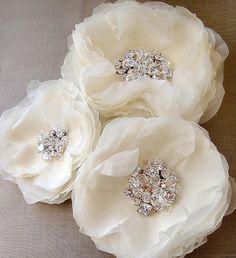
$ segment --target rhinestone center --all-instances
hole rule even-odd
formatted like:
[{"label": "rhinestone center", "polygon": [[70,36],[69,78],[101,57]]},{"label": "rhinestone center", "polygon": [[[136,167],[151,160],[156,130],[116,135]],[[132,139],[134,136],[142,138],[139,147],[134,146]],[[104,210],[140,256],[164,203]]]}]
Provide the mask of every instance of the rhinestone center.
[{"label": "rhinestone center", "polygon": [[138,206],[137,212],[139,212],[147,216],[152,213],[156,213],[171,208],[176,199],[178,190],[177,179],[175,175],[171,174],[169,170],[166,166],[162,160],[154,160],[153,162],[145,161],[142,168],[138,166],[131,175],[128,181],[124,194],[133,201],[134,205]]},{"label": "rhinestone center", "polygon": [[58,159],[62,158],[63,155],[67,147],[69,142],[69,138],[67,132],[59,128],[54,128],[48,132],[42,132],[38,138],[37,145],[37,149],[39,154],[41,154],[42,159],[46,161],[49,161],[55,158]]},{"label": "rhinestone center", "polygon": [[125,53],[124,57],[118,60],[115,64],[116,73],[122,75],[125,80],[128,81],[140,79],[144,78],[148,78],[160,80],[166,80],[169,78],[171,78],[173,73],[171,68],[171,64],[167,57],[157,51],[153,50],[148,50],[140,48],[129,50]]}]

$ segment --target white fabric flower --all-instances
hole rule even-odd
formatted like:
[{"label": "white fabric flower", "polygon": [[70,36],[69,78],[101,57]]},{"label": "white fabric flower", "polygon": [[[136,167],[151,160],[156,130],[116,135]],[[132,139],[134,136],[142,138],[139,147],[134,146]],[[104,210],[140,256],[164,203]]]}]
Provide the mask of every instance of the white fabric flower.
[{"label": "white fabric flower", "polygon": [[[210,29],[206,28],[196,16],[183,7],[174,7],[158,2],[153,2],[142,4],[132,1],[119,1],[113,4],[103,4],[95,9],[92,16],[88,18],[82,23],[77,25],[72,35],[72,43],[62,68],[62,76],[75,82],[81,89],[88,101],[106,117],[112,117],[136,113],[147,116],[180,116],[188,120],[204,122],[210,119],[218,111],[224,94],[223,84],[223,63],[228,53],[228,48],[220,36]],[[154,80],[150,79],[130,81],[123,81],[122,76],[116,74],[114,65],[124,54],[127,50],[135,48],[154,49],[164,54],[171,61],[173,69],[173,77],[169,80]]]},{"label": "white fabric flower", "polygon": [[[0,156],[1,174],[3,178],[17,183],[24,196],[25,200],[29,203],[34,203],[40,201],[48,203],[60,203],[69,198],[76,175],[76,170],[86,158],[91,151],[99,136],[100,132],[100,123],[97,112],[92,111],[88,106],[79,93],[78,89],[70,81],[59,80],[45,82],[32,81],[28,88],[27,97],[17,106],[3,113],[0,120]],[[37,141],[42,131],[47,132],[56,127],[60,128],[68,132],[69,143],[61,159],[53,159],[45,162],[37,151]]]},{"label": "white fabric flower", "polygon": [[[99,249],[112,253],[119,258],[167,258],[182,257],[206,241],[206,236],[218,228],[231,200],[232,188],[229,182],[228,167],[227,163],[210,140],[206,131],[194,123],[181,120],[162,118],[121,118],[113,121],[106,126],[94,151],[83,165],[76,181],[72,194],[73,209],[74,217],[82,232],[91,237]],[[177,200],[170,211],[157,213],[147,217],[137,212],[137,208],[124,194],[129,176],[134,170],[136,166],[146,160],[154,160],[158,158],[163,160],[179,180],[180,190]],[[235,207],[235,203],[231,208],[231,212]]]}]

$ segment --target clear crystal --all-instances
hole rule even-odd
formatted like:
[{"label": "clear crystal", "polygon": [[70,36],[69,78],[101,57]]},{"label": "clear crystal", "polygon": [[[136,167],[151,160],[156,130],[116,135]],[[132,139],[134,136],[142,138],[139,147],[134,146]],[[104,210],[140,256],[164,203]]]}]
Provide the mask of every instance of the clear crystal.
[{"label": "clear crystal", "polygon": [[61,158],[66,149],[69,142],[69,137],[67,136],[67,132],[59,128],[53,128],[53,129],[48,132],[49,133],[44,132],[43,131],[39,137],[38,136],[37,149],[39,154],[41,154],[42,159],[46,161],[50,161],[51,159],[56,158],[58,159]]},{"label": "clear crystal", "polygon": [[128,185],[123,193],[133,201],[134,205],[139,206],[137,211],[147,216],[152,212],[157,212],[165,210],[170,209],[173,204],[176,200],[178,187],[177,182],[177,178],[171,173],[162,160],[155,160],[151,162],[145,161],[142,168],[138,166],[131,175],[128,181]]},{"label": "clear crystal", "polygon": [[44,150],[44,145],[43,144],[39,144],[38,147],[38,151],[41,152]]},{"label": "clear crystal", "polygon": [[126,188],[124,192],[125,195],[130,198],[133,196],[133,193],[131,188]]},{"label": "clear crystal", "polygon": [[124,79],[128,81],[146,78],[161,80],[166,80],[172,77],[173,73],[171,68],[171,64],[167,57],[157,51],[153,50],[150,50],[139,48],[129,50],[125,53],[123,58],[118,60],[115,64],[116,73],[122,75]]},{"label": "clear crystal", "polygon": [[169,169],[165,168],[160,171],[160,174],[163,178],[167,178],[170,174],[170,173]]},{"label": "clear crystal", "polygon": [[140,188],[132,188],[132,190],[134,198],[141,198],[142,194],[142,189]]},{"label": "clear crystal", "polygon": [[137,212],[141,213],[146,216],[148,216],[151,212],[153,210],[153,206],[149,204],[143,203],[141,203],[137,211]]},{"label": "clear crystal", "polygon": [[166,184],[168,188],[176,188],[176,185],[178,180],[174,175],[170,175],[170,176],[166,178],[165,184]]},{"label": "clear crystal", "polygon": [[163,67],[162,71],[164,76],[168,78],[168,77],[172,77],[172,69],[171,71],[170,67],[166,66],[164,67]]},{"label": "clear crystal", "polygon": [[48,161],[46,160],[50,160],[50,154],[46,152],[45,151],[42,155],[42,159]]},{"label": "clear crystal", "polygon": [[141,184],[141,182],[139,178],[138,177],[138,176],[133,177],[135,176],[132,176],[131,178],[130,176],[129,183],[135,187],[139,187]]},{"label": "clear crystal", "polygon": [[133,198],[133,202],[135,206],[140,206],[141,202],[142,202],[140,198]]},{"label": "clear crystal", "polygon": [[172,191],[168,191],[167,193],[166,191],[166,196],[165,196],[168,203],[171,203],[175,201],[176,197],[176,192]]},{"label": "clear crystal", "polygon": [[142,198],[143,202],[147,203],[151,202],[151,193],[149,192],[143,192],[142,194]]}]

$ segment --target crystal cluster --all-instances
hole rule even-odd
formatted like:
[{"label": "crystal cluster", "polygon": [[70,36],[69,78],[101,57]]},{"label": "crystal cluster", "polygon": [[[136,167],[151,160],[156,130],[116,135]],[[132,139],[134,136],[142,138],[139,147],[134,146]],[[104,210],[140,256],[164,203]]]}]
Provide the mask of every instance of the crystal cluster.
[{"label": "crystal cluster", "polygon": [[137,211],[147,216],[152,213],[154,213],[168,209],[172,206],[176,199],[178,187],[177,183],[177,179],[167,168],[162,160],[155,160],[151,162],[147,161],[144,164],[143,168],[137,167],[130,177],[126,188],[124,194],[128,197],[133,201],[134,205],[138,206]]},{"label": "crystal cluster", "polygon": [[172,77],[172,73],[171,64],[169,60],[162,54],[154,50],[148,50],[140,48],[129,50],[125,53],[123,58],[118,61],[115,65],[116,73],[121,74],[125,80],[129,81],[131,80],[135,80],[144,78],[148,78],[160,80],[166,80]]},{"label": "crystal cluster", "polygon": [[38,153],[40,153],[43,160],[48,161],[52,160],[54,158],[61,158],[66,149],[67,146],[69,142],[69,138],[66,131],[62,130],[59,128],[54,128],[48,133],[42,132],[39,137],[37,143],[37,147]]}]

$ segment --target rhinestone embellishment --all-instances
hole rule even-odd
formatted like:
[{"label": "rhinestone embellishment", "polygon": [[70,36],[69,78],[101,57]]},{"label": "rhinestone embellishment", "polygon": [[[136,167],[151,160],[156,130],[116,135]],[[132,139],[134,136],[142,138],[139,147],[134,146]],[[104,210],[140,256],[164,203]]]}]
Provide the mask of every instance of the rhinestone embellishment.
[{"label": "rhinestone embellishment", "polygon": [[58,159],[62,158],[63,155],[67,147],[69,142],[69,138],[66,131],[63,130],[59,128],[53,128],[53,129],[48,132],[49,133],[43,132],[42,132],[38,138],[37,145],[37,149],[43,160],[48,161],[52,160],[54,158]]},{"label": "rhinestone embellishment", "polygon": [[151,214],[166,210],[171,208],[176,199],[179,186],[178,186],[177,182],[178,180],[175,175],[171,174],[169,170],[166,166],[162,160],[155,160],[151,162],[146,160],[142,168],[138,166],[129,178],[128,183],[124,192],[125,195],[132,200],[135,206],[138,206],[137,212],[147,216]]},{"label": "rhinestone embellishment", "polygon": [[167,57],[157,51],[153,50],[148,50],[140,48],[129,50],[125,53],[124,57],[117,61],[115,65],[116,73],[122,75],[125,80],[128,81],[140,79],[144,78],[148,78],[160,80],[166,80],[169,78],[171,78],[173,73],[171,68],[171,64]]}]

